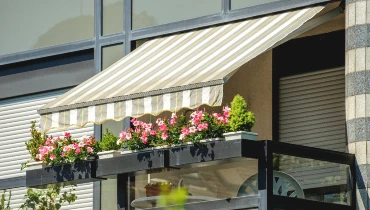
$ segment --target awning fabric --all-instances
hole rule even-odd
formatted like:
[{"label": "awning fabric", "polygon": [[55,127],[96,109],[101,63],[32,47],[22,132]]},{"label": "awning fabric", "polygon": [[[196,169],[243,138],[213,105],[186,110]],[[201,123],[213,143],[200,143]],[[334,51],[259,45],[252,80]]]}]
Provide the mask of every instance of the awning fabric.
[{"label": "awning fabric", "polygon": [[41,115],[40,124],[41,128],[46,131],[52,128],[64,129],[70,126],[83,126],[89,122],[100,124],[109,119],[118,121],[126,117],[138,117],[148,113],[156,115],[164,111],[177,111],[184,107],[195,108],[203,104],[214,106],[221,106],[223,95],[223,85],[232,74],[242,65],[265,51],[284,38],[322,10],[324,6],[317,6],[258,18],[189,32],[170,36],[157,38],[149,41],[108,68],[38,110]]}]

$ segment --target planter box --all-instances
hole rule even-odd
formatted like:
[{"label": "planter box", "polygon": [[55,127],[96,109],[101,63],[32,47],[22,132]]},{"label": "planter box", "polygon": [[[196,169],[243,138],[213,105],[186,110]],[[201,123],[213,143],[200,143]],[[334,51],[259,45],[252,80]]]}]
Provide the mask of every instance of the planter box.
[{"label": "planter box", "polygon": [[250,140],[256,140],[258,133],[242,131],[239,131],[235,132],[230,132],[222,134],[225,136],[226,141],[233,140],[245,139]]},{"label": "planter box", "polygon": [[41,169],[46,167],[46,163],[45,163],[41,161],[33,161],[35,160],[32,161],[28,163],[27,164],[26,170],[30,170]]},{"label": "planter box", "polygon": [[159,149],[149,148],[144,150],[138,151],[120,151],[124,153],[124,154],[116,157],[104,159],[97,159],[96,177],[101,177],[118,174],[134,174],[139,172],[142,173],[156,169],[159,169],[168,167],[168,149]]},{"label": "planter box", "polygon": [[121,155],[121,151],[115,150],[111,150],[107,151],[99,152],[98,155],[99,159],[105,159],[110,158],[117,157]]},{"label": "planter box", "polygon": [[45,188],[54,186],[73,185],[77,184],[90,182],[97,181],[96,176],[96,160],[91,161],[82,161],[75,163],[59,165],[50,166],[42,168],[32,170],[28,169],[26,172],[26,187],[41,188]]}]

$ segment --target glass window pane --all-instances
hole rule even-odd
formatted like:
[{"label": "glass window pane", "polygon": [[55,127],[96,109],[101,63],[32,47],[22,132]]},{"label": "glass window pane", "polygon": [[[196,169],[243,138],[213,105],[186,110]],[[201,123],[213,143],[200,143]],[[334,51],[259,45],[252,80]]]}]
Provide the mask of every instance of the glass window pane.
[{"label": "glass window pane", "polygon": [[148,39],[140,39],[142,40],[137,40],[136,43],[136,48],[140,47],[142,45],[146,42],[150,40]]},{"label": "glass window pane", "polygon": [[168,190],[172,192],[178,189],[179,186],[186,190],[188,203],[221,199],[252,195],[258,194],[257,178],[258,166],[258,160],[244,158],[246,159],[240,159],[227,163],[216,165],[192,168],[183,168],[179,170],[175,170],[158,173],[143,175],[139,175],[135,177],[135,181],[131,183],[135,188],[135,196],[131,201],[131,206],[138,208],[149,208],[157,205],[157,197],[152,196],[158,196],[160,192],[160,185],[166,185]]},{"label": "glass window pane", "polygon": [[221,12],[221,0],[201,0],[203,1],[195,0],[134,0],[133,3],[133,29],[138,29],[173,22],[214,14]]},{"label": "glass window pane", "polygon": [[[347,205],[351,205],[351,193],[352,189],[351,187],[352,183],[350,173],[350,166],[342,164],[335,163],[298,157],[279,154],[274,154],[274,177],[275,183],[280,183],[281,185],[275,184],[279,186],[274,188],[274,194],[277,195],[302,198],[310,200]],[[288,189],[284,189],[284,186],[292,186]]]},{"label": "glass window pane", "polygon": [[119,136],[119,133],[123,130],[124,126],[124,122],[123,120],[121,121],[108,120],[102,124],[102,128],[103,134],[105,134],[107,129],[116,136]]},{"label": "glass window pane", "polygon": [[115,176],[111,176],[113,177],[105,177],[109,179],[105,180],[102,180],[101,183],[101,209],[116,209],[117,207],[117,177]]},{"label": "glass window pane", "polygon": [[92,38],[94,37],[94,1],[88,0],[59,1],[55,0],[34,0],[30,1],[16,0],[4,0],[0,2],[0,26],[1,30],[0,51],[0,55],[19,52],[71,42]]},{"label": "glass window pane", "polygon": [[103,70],[110,66],[120,59],[124,56],[124,44],[116,44],[118,45],[114,45],[105,47],[102,48],[102,68]]},{"label": "glass window pane", "polygon": [[103,0],[103,4],[102,13],[103,17],[102,18],[103,22],[102,25],[103,35],[107,35],[122,32],[123,30],[124,10],[124,0]]},{"label": "glass window pane", "polygon": [[[279,0],[231,0],[231,8],[232,10],[244,8],[254,6],[263,4],[273,2],[279,1]],[[284,1],[285,0],[281,0],[280,1]]]}]

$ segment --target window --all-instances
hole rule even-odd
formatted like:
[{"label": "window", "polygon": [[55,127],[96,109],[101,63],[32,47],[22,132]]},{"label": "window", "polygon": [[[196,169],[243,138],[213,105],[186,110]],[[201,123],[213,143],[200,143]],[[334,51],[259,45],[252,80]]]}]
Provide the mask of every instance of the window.
[{"label": "window", "polygon": [[246,159],[231,161],[230,162],[218,165],[211,165],[203,167],[193,168],[183,168],[179,170],[172,170],[158,173],[143,175],[139,175],[135,177],[135,181],[131,181],[132,190],[134,187],[134,193],[135,197],[130,201],[132,206],[136,208],[146,208],[156,206],[156,204],[158,197],[151,197],[159,194],[157,183],[171,185],[170,190],[175,190],[181,187],[185,189],[188,192],[187,203],[206,201],[212,201],[220,199],[231,198],[250,195],[257,195],[258,193],[257,177],[258,167],[258,159]]},{"label": "window", "polygon": [[231,0],[231,8],[232,10],[246,8],[246,7],[250,7],[258,5],[260,5],[273,2],[281,1],[283,0]]},{"label": "window", "polygon": [[174,22],[198,17],[219,13],[221,12],[221,1],[213,0],[203,0],[201,1],[195,0],[136,0],[133,3],[133,29],[138,29],[153,26]]},{"label": "window", "polygon": [[103,0],[102,2],[103,6],[102,11],[102,34],[105,35],[113,34],[118,33],[123,31],[124,11],[124,0]]},{"label": "window", "polygon": [[116,62],[124,56],[124,44],[116,44],[118,45],[114,45],[103,47],[102,50],[102,70],[106,69],[107,68]]},{"label": "window", "polygon": [[94,1],[88,0],[61,1],[39,0],[27,1],[15,0],[0,1],[0,26],[1,30],[0,51],[0,55],[8,54],[61,44],[76,41],[92,38],[94,37]]}]

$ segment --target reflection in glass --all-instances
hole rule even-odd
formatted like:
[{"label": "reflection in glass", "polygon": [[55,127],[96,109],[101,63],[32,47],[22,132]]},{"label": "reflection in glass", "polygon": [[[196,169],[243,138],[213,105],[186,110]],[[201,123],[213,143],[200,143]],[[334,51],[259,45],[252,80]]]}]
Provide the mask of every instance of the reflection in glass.
[{"label": "reflection in glass", "polygon": [[124,13],[124,0],[103,0],[102,17],[102,29],[103,35],[107,35],[121,32],[123,31]]},{"label": "reflection in glass", "polygon": [[88,39],[94,37],[94,1],[88,0],[59,1],[51,0],[35,0],[29,1],[15,0],[0,1],[0,26],[1,30],[0,51],[0,55],[19,52],[71,42]]},{"label": "reflection in glass", "polygon": [[124,44],[116,44],[118,45],[113,45],[105,47],[102,48],[102,71],[116,62],[124,56]]},{"label": "reflection in glass", "polygon": [[136,48],[140,47],[142,45],[150,39],[140,39],[142,40],[137,40],[136,43]]},{"label": "reflection in glass", "polygon": [[133,29],[143,28],[163,24],[184,20],[208,15],[212,14],[221,13],[221,0],[201,0],[203,1],[195,0],[134,0],[133,3]]},{"label": "reflection in glass", "polygon": [[101,209],[116,209],[117,203],[117,177],[114,175],[115,176],[107,177],[107,180],[102,180],[101,183]]},{"label": "reflection in glass", "polygon": [[[293,178],[293,182],[298,183],[305,199],[338,204],[347,205],[351,205],[351,191],[350,166],[348,165],[341,164],[292,156],[278,154],[274,154],[274,172],[282,173]],[[299,197],[297,193],[293,194],[294,186],[289,188],[286,196],[293,197]],[[285,189],[274,189],[274,195],[282,195]],[[296,191],[299,191],[298,187]]]},{"label": "reflection in glass", "polygon": [[[232,162],[216,165],[193,168],[189,168],[177,170],[172,170],[164,172],[145,175],[140,175],[135,177],[135,182],[130,184],[135,186],[135,201],[133,205],[139,208],[151,207],[156,198],[152,197],[160,194],[155,194],[155,183],[171,183],[172,187],[171,190],[176,190],[179,186],[185,188],[188,194],[188,202],[193,202],[208,201],[227,198],[231,198],[239,196],[245,196],[258,194],[258,192],[251,189],[245,189],[241,186],[252,177],[256,177],[258,170],[258,160],[250,159],[239,159],[234,162]],[[257,187],[257,179],[254,179],[251,183]],[[144,202],[151,199],[151,202]]]},{"label": "reflection in glass", "polygon": [[254,6],[268,3],[273,2],[280,1],[278,0],[231,0],[231,8],[232,10],[244,8]]},{"label": "reflection in glass", "polygon": [[107,129],[112,133],[117,136],[118,136],[121,131],[124,130],[124,120],[120,121],[109,120],[107,121],[102,124],[102,128],[103,134],[106,133],[106,129]]}]

